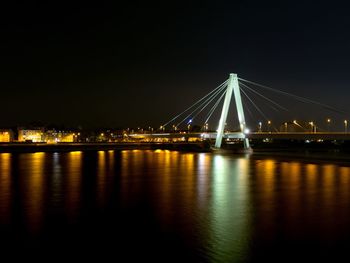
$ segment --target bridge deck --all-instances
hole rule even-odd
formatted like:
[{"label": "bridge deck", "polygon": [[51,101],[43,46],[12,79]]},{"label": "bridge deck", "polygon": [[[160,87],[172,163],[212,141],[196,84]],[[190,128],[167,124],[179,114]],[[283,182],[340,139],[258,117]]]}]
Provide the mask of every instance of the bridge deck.
[{"label": "bridge deck", "polygon": [[[281,139],[304,140],[350,140],[350,133],[340,132],[319,132],[315,133],[307,132],[255,132],[247,134],[246,133],[246,137],[250,139]],[[191,138],[214,139],[216,138],[216,132],[205,132],[191,133],[184,132],[180,133],[164,133],[142,134],[132,134],[128,136],[135,138]],[[240,139],[244,138],[244,134],[237,132],[228,132],[224,134],[224,138],[236,139]]]}]

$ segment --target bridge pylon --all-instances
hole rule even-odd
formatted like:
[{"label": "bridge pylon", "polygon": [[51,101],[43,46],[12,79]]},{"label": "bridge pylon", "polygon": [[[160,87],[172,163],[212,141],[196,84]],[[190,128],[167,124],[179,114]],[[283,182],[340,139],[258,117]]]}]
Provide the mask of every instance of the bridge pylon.
[{"label": "bridge pylon", "polygon": [[245,137],[246,124],[245,119],[240,91],[237,74],[231,73],[230,74],[224,102],[221,115],[219,122],[216,139],[215,146],[217,148],[221,148],[223,135],[224,135],[224,130],[231,101],[232,93],[234,93],[235,102],[240,126],[241,138],[243,138],[244,146],[245,149],[249,149],[250,147],[248,138]]}]

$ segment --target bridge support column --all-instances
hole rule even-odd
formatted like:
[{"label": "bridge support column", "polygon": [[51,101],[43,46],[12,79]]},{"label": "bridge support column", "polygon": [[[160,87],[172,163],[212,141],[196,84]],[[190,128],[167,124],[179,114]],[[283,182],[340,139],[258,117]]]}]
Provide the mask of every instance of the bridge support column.
[{"label": "bridge support column", "polygon": [[237,74],[231,73],[229,79],[227,88],[224,102],[221,117],[219,123],[215,145],[216,148],[221,148],[222,140],[224,134],[224,130],[230,104],[232,95],[232,91],[234,93],[235,101],[238,115],[238,119],[240,124],[240,128],[242,135],[244,143],[244,148],[249,149],[250,147],[248,138],[246,138],[244,134],[246,127],[245,119],[242,102],[240,92]]}]

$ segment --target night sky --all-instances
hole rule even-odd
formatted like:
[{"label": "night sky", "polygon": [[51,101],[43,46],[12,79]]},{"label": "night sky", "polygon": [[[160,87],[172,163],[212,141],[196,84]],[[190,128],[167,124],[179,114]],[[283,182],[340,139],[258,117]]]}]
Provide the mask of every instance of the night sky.
[{"label": "night sky", "polygon": [[[350,112],[349,98],[350,94],[350,24],[349,7],[335,1],[173,1],[127,1],[111,4],[100,1],[75,3],[51,0],[49,4],[33,1],[22,4],[13,2],[1,7],[1,54],[0,65],[1,109],[0,126],[4,127],[36,121],[88,128],[104,127],[159,126],[225,80],[230,72],[238,73],[240,77],[335,106]],[[328,115],[317,110],[309,111],[306,106],[301,105],[299,110],[315,113],[315,119],[325,119]],[[255,119],[247,117],[248,121],[255,122]]]}]

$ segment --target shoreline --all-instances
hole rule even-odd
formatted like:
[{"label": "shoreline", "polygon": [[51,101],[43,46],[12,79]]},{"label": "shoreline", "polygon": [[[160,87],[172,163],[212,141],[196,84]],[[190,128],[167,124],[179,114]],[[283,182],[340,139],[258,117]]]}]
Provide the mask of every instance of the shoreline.
[{"label": "shoreline", "polygon": [[317,148],[300,148],[296,147],[286,148],[258,148],[249,153],[244,153],[243,149],[231,148],[233,149],[212,150],[208,144],[204,143],[139,143],[132,142],[128,143],[60,143],[56,144],[34,143],[18,143],[0,144],[0,153],[25,153],[46,152],[50,153],[55,152],[90,151],[125,150],[169,150],[187,152],[198,152],[218,154],[229,155],[249,155],[255,158],[269,158],[289,160],[306,160],[310,161],[315,160],[319,161],[343,163],[349,165],[350,165],[350,152],[332,148],[328,149],[326,148],[321,150]]},{"label": "shoreline", "polygon": [[186,151],[207,152],[211,150],[204,144],[194,143],[146,143],[128,142],[126,143],[59,143],[55,144],[37,143],[16,143],[0,144],[0,153],[22,153],[45,152],[59,152],[82,151],[94,151],[117,150],[154,150],[158,149],[171,150]]}]

